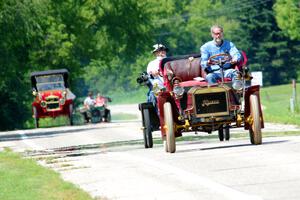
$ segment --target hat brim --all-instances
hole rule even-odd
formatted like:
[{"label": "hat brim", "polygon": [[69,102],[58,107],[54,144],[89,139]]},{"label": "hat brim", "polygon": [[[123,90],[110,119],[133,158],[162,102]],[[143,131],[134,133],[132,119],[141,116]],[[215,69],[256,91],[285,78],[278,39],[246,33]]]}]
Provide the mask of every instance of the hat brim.
[{"label": "hat brim", "polygon": [[152,51],[152,53],[154,53],[160,51],[164,51],[168,52],[170,50],[167,48],[159,48]]}]

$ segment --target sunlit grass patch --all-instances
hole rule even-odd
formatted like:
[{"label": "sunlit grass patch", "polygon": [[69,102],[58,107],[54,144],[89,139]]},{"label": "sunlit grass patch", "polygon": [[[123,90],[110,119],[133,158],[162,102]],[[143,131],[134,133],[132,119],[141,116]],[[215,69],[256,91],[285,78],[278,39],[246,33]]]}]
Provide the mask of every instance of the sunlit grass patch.
[{"label": "sunlit grass patch", "polygon": [[[265,121],[272,122],[289,124],[293,124],[300,125],[300,111],[292,113],[290,109],[290,99],[292,96],[293,91],[292,90],[291,84],[286,84],[288,85],[282,85],[262,88],[260,93],[261,95],[261,102],[264,108],[263,112],[265,120]],[[297,100],[297,105],[300,106],[300,98],[299,96]],[[297,91],[298,97],[300,93],[299,85],[297,88]]]},{"label": "sunlit grass patch", "polygon": [[85,192],[81,190],[72,184],[64,181],[60,178],[59,174],[51,170],[44,168],[36,163],[33,159],[27,159],[21,158],[21,156],[8,150],[0,152],[0,199],[11,200],[56,200],[60,199],[77,200],[92,200],[92,198]]}]

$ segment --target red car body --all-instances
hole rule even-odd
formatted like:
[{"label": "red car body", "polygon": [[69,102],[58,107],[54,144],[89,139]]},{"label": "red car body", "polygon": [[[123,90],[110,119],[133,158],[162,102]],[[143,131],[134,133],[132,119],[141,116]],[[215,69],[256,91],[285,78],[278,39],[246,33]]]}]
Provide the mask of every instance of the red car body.
[{"label": "red car body", "polygon": [[72,121],[73,103],[75,96],[69,89],[67,81],[69,73],[66,69],[61,69],[57,70],[52,70],[36,72],[31,73],[31,79],[33,90],[33,94],[35,98],[32,104],[33,117],[35,121],[35,127],[38,128],[39,126],[39,119],[42,118],[50,117],[54,118],[60,116],[65,116],[69,117],[70,123],[72,126]]},{"label": "red car body", "polygon": [[[162,72],[166,88],[165,90],[158,93],[157,100],[158,100],[157,107],[159,112],[159,116],[161,131],[161,135],[164,142],[166,152],[174,153],[176,150],[175,138],[182,136],[182,132],[198,131],[210,133],[217,130],[219,133],[219,138],[222,142],[226,133],[225,139],[229,141],[229,128],[242,127],[250,132],[250,140],[252,144],[261,144],[261,128],[264,128],[264,121],[260,104],[259,85],[250,86],[245,84],[249,74],[246,70],[247,57],[243,54],[244,60],[235,67],[240,73],[240,81],[243,81],[243,87],[239,89],[234,88],[232,80],[225,79],[214,85],[209,86],[205,80],[206,72],[201,69],[200,60],[200,55],[192,55],[177,57],[166,58],[161,61],[160,70]],[[182,95],[177,95],[175,91],[176,87],[182,91]],[[196,77],[202,77],[203,81],[195,80]]]}]

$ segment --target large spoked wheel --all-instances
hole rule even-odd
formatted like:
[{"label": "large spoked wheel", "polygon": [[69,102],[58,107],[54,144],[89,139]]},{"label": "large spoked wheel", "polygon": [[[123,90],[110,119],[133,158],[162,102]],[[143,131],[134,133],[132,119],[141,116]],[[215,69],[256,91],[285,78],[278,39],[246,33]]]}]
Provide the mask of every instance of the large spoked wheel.
[{"label": "large spoked wheel", "polygon": [[69,106],[69,117],[68,115],[69,119],[69,123],[72,127],[73,123],[73,114],[72,116],[73,112],[73,106],[71,103]]},{"label": "large spoked wheel", "polygon": [[33,113],[34,121],[35,128],[39,128],[39,120],[36,107],[34,105],[33,109]]},{"label": "large spoked wheel", "polygon": [[172,109],[171,104],[168,102],[167,101],[164,105],[164,116],[165,124],[166,134],[166,138],[167,148],[168,152],[173,153],[176,151],[175,135],[174,130],[174,125]]},{"label": "large spoked wheel", "polygon": [[250,95],[250,112],[251,122],[249,131],[250,135],[250,140],[252,145],[253,144],[258,145],[262,143],[261,123],[260,117],[259,106],[258,97],[255,95]]},{"label": "large spoked wheel", "polygon": [[153,146],[153,142],[152,133],[150,117],[149,109],[143,109],[144,123],[144,127],[143,131],[144,135],[144,140],[145,148],[152,148]]}]

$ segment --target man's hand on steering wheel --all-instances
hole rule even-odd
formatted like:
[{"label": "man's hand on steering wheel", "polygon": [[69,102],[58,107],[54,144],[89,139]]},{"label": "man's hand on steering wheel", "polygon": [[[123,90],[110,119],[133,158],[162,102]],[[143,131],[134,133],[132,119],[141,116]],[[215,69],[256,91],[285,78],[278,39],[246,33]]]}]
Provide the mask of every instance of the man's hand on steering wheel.
[{"label": "man's hand on steering wheel", "polygon": [[233,60],[233,59],[229,62],[233,65],[234,65],[238,63],[238,61],[237,60]]},{"label": "man's hand on steering wheel", "polygon": [[233,58],[229,55],[231,54],[224,53],[220,53],[222,54],[217,54],[212,56],[208,58],[207,64],[210,65],[223,65],[227,63],[231,63],[232,59]]}]

